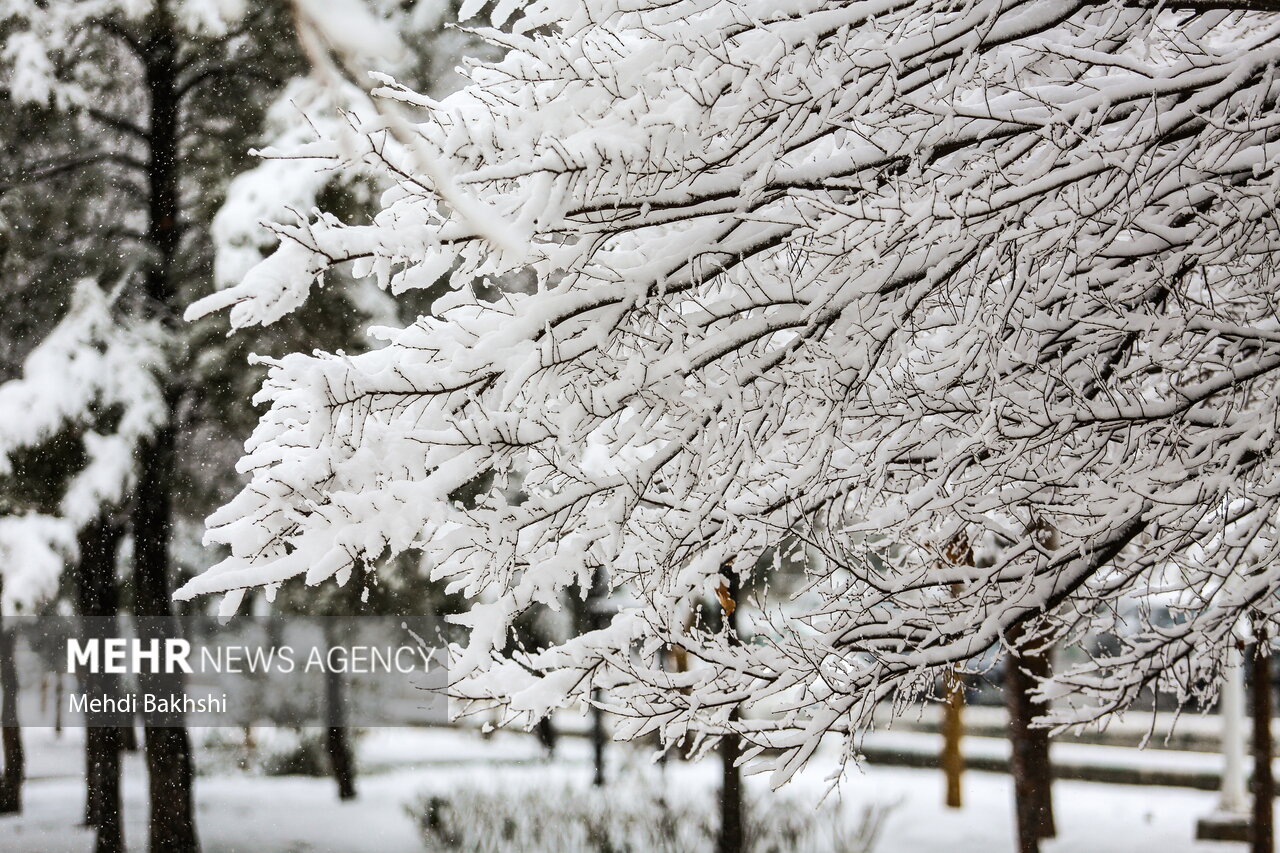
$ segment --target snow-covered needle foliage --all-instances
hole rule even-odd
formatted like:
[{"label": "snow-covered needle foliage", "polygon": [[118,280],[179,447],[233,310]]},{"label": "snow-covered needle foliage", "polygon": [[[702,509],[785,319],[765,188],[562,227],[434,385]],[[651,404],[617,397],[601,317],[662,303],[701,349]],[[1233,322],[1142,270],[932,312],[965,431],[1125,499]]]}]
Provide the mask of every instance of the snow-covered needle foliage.
[{"label": "snow-covered needle foliage", "polygon": [[[95,519],[104,507],[122,503],[136,477],[135,455],[140,445],[164,422],[165,404],[156,373],[163,362],[160,327],[155,323],[122,321],[114,315],[111,297],[90,279],[77,283],[66,315],[24,361],[21,377],[0,384],[0,478],[60,479],[57,484],[41,482],[40,487],[58,489],[56,504],[0,514],[0,576],[3,580],[3,608],[27,607],[54,596],[67,557],[75,554],[77,532]],[[46,454],[60,452],[67,457],[39,472],[15,472],[14,458],[44,448]],[[46,448],[59,435],[68,436],[73,447]]]},{"label": "snow-covered needle foliage", "polygon": [[[259,399],[271,404],[241,462],[253,482],[210,521],[209,538],[232,552],[181,594],[227,592],[231,610],[247,587],[348,578],[354,563],[420,548],[438,576],[471,597],[469,642],[452,663],[457,694],[534,714],[603,685],[631,735],[729,727],[783,751],[765,760],[785,778],[811,754],[822,734],[863,724],[874,702],[918,690],[941,667],[978,656],[1027,614],[1048,613],[1036,630],[1064,635],[1123,597],[1167,588],[1189,609],[1174,627],[1136,625],[1120,654],[1063,677],[1102,711],[1125,702],[1161,671],[1187,686],[1246,606],[1271,610],[1280,572],[1271,525],[1279,489],[1275,441],[1280,335],[1273,278],[1280,155],[1280,13],[1210,9],[1128,2],[739,0],[540,0],[484,34],[510,51],[501,61],[473,68],[471,86],[437,103],[384,79],[377,94],[418,121],[407,135],[380,117],[363,125],[363,144],[316,143],[299,152],[345,169],[380,170],[392,184],[371,224],[322,217],[278,229],[281,247],[241,282],[193,307],[193,316],[228,307],[234,326],[269,323],[302,301],[332,267],[350,261],[395,294],[450,276],[454,291],[411,327],[378,331],[386,346],[364,355],[296,354],[275,362]],[[605,627],[514,661],[503,654],[514,615],[588,587],[598,566],[630,599]],[[731,572],[749,576],[769,549],[803,541],[809,584],[789,602],[761,593],[742,619],[747,642],[685,615]],[[485,301],[471,283],[527,268],[537,289]],[[1000,543],[991,566],[967,558],[963,541]],[[673,672],[663,650],[678,643],[696,663]],[[485,483],[477,501],[454,501],[460,486]]]}]

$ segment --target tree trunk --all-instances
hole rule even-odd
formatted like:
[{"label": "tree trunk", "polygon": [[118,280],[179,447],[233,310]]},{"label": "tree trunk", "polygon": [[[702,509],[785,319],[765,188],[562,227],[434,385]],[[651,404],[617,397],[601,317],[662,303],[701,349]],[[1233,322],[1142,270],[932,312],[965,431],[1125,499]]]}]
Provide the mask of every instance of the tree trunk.
[{"label": "tree trunk", "polygon": [[[591,709],[591,728],[590,733],[592,746],[593,764],[593,786],[602,788],[606,782],[606,741],[603,709],[597,705],[593,705]],[[592,694],[593,701],[599,702],[601,696],[600,689],[593,689]]]},{"label": "tree trunk", "polygon": [[[149,313],[171,328],[177,312],[173,281],[180,236],[177,162],[179,139],[178,55],[173,23],[164,0],[159,0],[151,15],[143,62],[149,96],[147,240],[155,254],[144,280]],[[165,422],[139,452],[140,468],[133,506],[135,610],[141,638],[163,640],[179,635],[172,604],[169,551],[175,450],[175,411],[178,386],[172,381],[166,389],[167,416]],[[198,848],[193,805],[193,773],[190,742],[183,714],[146,720],[144,746],[149,778],[149,850],[153,853],[196,853]],[[182,674],[146,674],[139,679],[142,691],[163,695],[182,692]]]},{"label": "tree trunk", "polygon": [[25,774],[25,761],[18,714],[18,677],[16,663],[16,636],[13,628],[6,629],[0,621],[0,741],[3,753],[3,772],[0,776],[0,814],[21,812],[22,785]]},{"label": "tree trunk", "polygon": [[717,853],[745,853],[742,792],[741,770],[737,763],[741,751],[739,738],[735,735],[726,735],[720,740],[719,751],[722,771],[721,812],[720,832],[717,845]]},{"label": "tree trunk", "polygon": [[1259,624],[1254,652],[1251,657],[1253,745],[1254,764],[1253,783],[1253,816],[1251,832],[1251,853],[1274,853],[1273,805],[1276,794],[1271,762],[1273,753],[1271,728],[1272,708],[1272,682],[1270,668],[1270,651],[1264,628]]},{"label": "tree trunk", "polygon": [[942,729],[943,745],[941,763],[945,778],[945,805],[950,808],[962,808],[962,778],[964,763],[961,741],[963,733],[963,709],[965,701],[964,682],[960,672],[954,669],[945,674],[945,701],[943,707],[943,720]]},{"label": "tree trunk", "polygon": [[[948,670],[944,677],[944,699],[942,729],[943,745],[941,760],[945,781],[945,805],[950,808],[962,808],[962,779],[964,764],[961,742],[963,734],[963,710],[965,699],[963,673],[958,665]],[[973,567],[975,563],[975,555],[968,534],[961,529],[951,537],[944,548],[942,555],[945,565]],[[964,586],[958,582],[952,584],[950,592],[953,598],[960,597]]]},{"label": "tree trunk", "polygon": [[[339,800],[350,800],[356,797],[355,777],[356,769],[349,738],[346,717],[346,702],[344,692],[343,674],[326,667],[324,674],[326,729],[326,745],[332,772],[337,785]],[[327,644],[331,649],[336,643],[330,616],[326,616],[325,634]]]},{"label": "tree trunk", "polygon": [[[85,639],[104,638],[117,634],[118,602],[115,571],[116,550],[124,530],[104,517],[100,517],[83,530],[79,538],[80,561],[76,571],[76,592],[82,632]],[[123,853],[124,845],[120,791],[120,729],[105,719],[95,719],[94,714],[86,714],[86,785],[85,824],[96,828],[95,853]],[[80,686],[90,696],[114,697],[119,690],[115,677],[105,673],[86,673]]]},{"label": "tree trunk", "polygon": [[545,750],[548,758],[553,758],[558,740],[558,733],[553,720],[549,715],[538,720],[535,730],[538,739],[540,743]]},{"label": "tree trunk", "polygon": [[[725,734],[720,741],[719,748],[722,776],[720,830],[717,842],[717,853],[745,853],[745,834],[741,771],[737,763],[741,753],[740,738],[735,734]],[[719,593],[728,637],[731,644],[738,643],[740,581],[730,562],[721,567],[727,582]],[[736,711],[729,716],[731,721],[738,719]]]},{"label": "tree trunk", "polygon": [[86,729],[86,754],[92,779],[86,809],[93,814],[86,816],[86,823],[96,828],[94,853],[121,853],[125,850],[121,810],[121,766],[120,727],[94,726]]},{"label": "tree trunk", "polygon": [[[177,637],[177,624],[171,607],[168,546],[171,526],[171,475],[174,445],[172,429],[165,427],[144,447],[142,468],[136,492],[133,519],[135,550],[134,591],[138,633],[143,640]],[[179,712],[149,716],[145,719],[144,748],[149,780],[149,850],[153,853],[197,853],[199,848],[195,828],[192,790],[194,777],[190,743],[183,713]],[[163,696],[183,693],[184,683],[181,671],[170,673],[139,673],[140,691]]]},{"label": "tree trunk", "polygon": [[198,853],[199,848],[195,831],[192,795],[193,773],[188,733],[185,725],[149,725],[145,731],[144,748],[148,772],[150,812],[149,821],[149,852],[154,853]]},{"label": "tree trunk", "polygon": [[[603,697],[603,691],[596,687],[592,690],[591,725],[590,732],[593,760],[593,787],[603,787],[607,780],[607,766],[605,713],[600,703]],[[602,569],[597,571],[585,601],[585,611],[584,627],[591,632],[603,627],[604,620],[601,608],[606,594],[605,578]]]},{"label": "tree trunk", "polygon": [[[332,725],[326,728],[326,745],[330,760],[331,766],[338,789],[339,800],[353,800],[357,795],[355,784],[355,766],[349,742],[347,728],[343,725]],[[339,675],[326,675],[328,681],[340,683],[341,679]]]},{"label": "tree trunk", "polygon": [[1032,727],[1032,721],[1049,710],[1043,704],[1034,700],[1031,693],[1039,681],[1051,674],[1048,649],[1022,650],[1026,630],[1025,623],[1010,629],[1008,637],[1011,650],[1007,658],[1005,692],[1009,718],[1009,731],[1011,746],[1010,769],[1015,789],[1015,806],[1019,853],[1039,853],[1039,839],[1053,837],[1055,833],[1051,794],[1052,770],[1049,754],[1049,740],[1047,730]]}]

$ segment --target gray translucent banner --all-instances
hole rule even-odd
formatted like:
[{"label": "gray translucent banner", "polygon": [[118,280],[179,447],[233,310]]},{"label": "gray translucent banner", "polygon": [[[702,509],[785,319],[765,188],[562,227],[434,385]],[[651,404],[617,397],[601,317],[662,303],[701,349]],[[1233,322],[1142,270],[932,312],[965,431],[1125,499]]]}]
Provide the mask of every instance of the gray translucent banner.
[{"label": "gray translucent banner", "polygon": [[240,619],[227,626],[207,625],[176,637],[176,629],[163,623],[128,625],[89,620],[55,634],[51,626],[29,625],[19,631],[17,657],[19,677],[19,716],[21,725],[81,727],[143,724],[157,726],[243,727],[252,725],[360,727],[437,724],[447,721],[446,674],[443,651],[428,644],[437,635],[433,626],[389,618],[330,619],[327,624],[305,617],[274,615],[265,620]]}]

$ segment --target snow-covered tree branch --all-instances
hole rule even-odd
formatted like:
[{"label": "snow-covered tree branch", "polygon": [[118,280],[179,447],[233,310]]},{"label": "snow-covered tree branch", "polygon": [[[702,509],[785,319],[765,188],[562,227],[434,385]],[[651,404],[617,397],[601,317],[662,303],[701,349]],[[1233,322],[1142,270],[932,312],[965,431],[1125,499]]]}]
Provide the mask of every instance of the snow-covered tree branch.
[{"label": "snow-covered tree branch", "polygon": [[[155,323],[123,321],[113,314],[112,298],[93,281],[83,280],[75,287],[67,315],[25,360],[22,376],[0,385],[0,510],[0,554],[3,558],[4,597],[0,602],[7,612],[15,607],[30,608],[53,597],[67,559],[75,554],[77,533],[96,520],[105,507],[121,506],[137,478],[133,456],[163,421],[164,401],[157,373],[162,363],[162,333]],[[42,471],[15,471],[15,461],[40,450],[52,460]],[[52,498],[32,499],[20,492],[32,488],[57,491]],[[58,437],[65,436],[67,447],[55,446]]]},{"label": "snow-covered tree branch", "polygon": [[[1126,597],[1172,594],[1188,610],[1175,629],[1138,625],[1121,655],[1066,674],[1084,717],[1121,706],[1161,673],[1190,689],[1243,610],[1274,608],[1275,435],[1280,339],[1275,297],[1280,17],[1258,3],[1166,8],[1124,2],[737,0],[618,3],[545,0],[481,32],[508,53],[472,70],[468,88],[437,102],[383,78],[376,94],[419,120],[410,137],[375,115],[350,139],[309,143],[291,154],[383,176],[390,186],[374,221],[355,225],[327,215],[277,229],[282,245],[239,283],[193,306],[192,317],[227,308],[235,326],[271,323],[303,303],[329,270],[349,262],[395,294],[449,277],[455,290],[409,328],[378,330],[385,346],[367,354],[294,354],[275,362],[259,399],[270,404],[241,464],[253,481],[210,521],[210,537],[232,553],[180,594],[226,592],[229,611],[249,587],[347,579],[355,566],[411,549],[426,552],[437,574],[476,602],[462,619],[472,636],[453,662],[457,694],[533,715],[603,685],[634,734],[734,727],[757,745],[783,748],[773,765],[786,778],[809,756],[824,732],[857,729],[876,702],[920,690],[940,668],[975,658],[1028,618],[1044,636],[1065,636]],[[602,569],[630,601],[605,628],[515,660],[500,653],[515,614],[587,590]],[[776,554],[803,554],[808,583],[786,601],[758,589],[739,638],[686,614],[730,573],[747,578]],[[944,545],[960,534],[995,548],[974,567],[943,558]],[[537,277],[534,293],[494,292],[478,285],[525,268]],[[670,672],[663,650],[678,644],[700,665]],[[479,484],[480,498],[460,502],[459,489]]]}]

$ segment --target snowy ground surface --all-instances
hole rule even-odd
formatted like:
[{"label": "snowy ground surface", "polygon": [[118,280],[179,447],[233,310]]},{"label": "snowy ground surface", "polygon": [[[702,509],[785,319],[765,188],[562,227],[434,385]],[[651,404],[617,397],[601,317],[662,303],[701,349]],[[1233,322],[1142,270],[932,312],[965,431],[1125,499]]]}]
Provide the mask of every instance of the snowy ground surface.
[{"label": "snowy ground surface", "polygon": [[[589,776],[587,744],[579,739],[562,739],[557,762],[546,762],[533,738],[504,732],[486,740],[469,731],[386,729],[370,732],[359,744],[364,773],[357,802],[338,803],[329,779],[251,776],[228,770],[200,777],[196,788],[204,853],[424,853],[406,804],[424,792],[443,791],[464,782],[518,786],[569,782],[585,784]],[[842,805],[856,815],[866,803],[898,803],[889,818],[877,853],[999,853],[1012,850],[1011,791],[1007,776],[970,771],[965,777],[966,808],[954,812],[941,807],[941,780],[938,771],[869,767],[849,774],[839,788]],[[1095,853],[1141,851],[1164,853],[1230,853],[1242,846],[1192,841],[1195,819],[1213,809],[1213,794],[1179,789],[1059,782],[1055,788],[1060,838],[1045,845],[1045,853]],[[0,851],[7,853],[71,853],[91,849],[89,832],[77,828],[84,793],[78,773],[83,757],[77,731],[56,740],[49,730],[27,729],[31,779],[26,788],[26,810],[23,816],[0,818]],[[128,755],[125,767],[126,837],[133,850],[145,849],[145,777],[140,755]],[[717,783],[713,765],[669,761],[665,783],[672,790],[710,788]],[[639,773],[659,772],[621,746],[611,748],[613,777],[622,785]],[[799,776],[796,790],[817,798],[825,788],[822,767]]]}]

